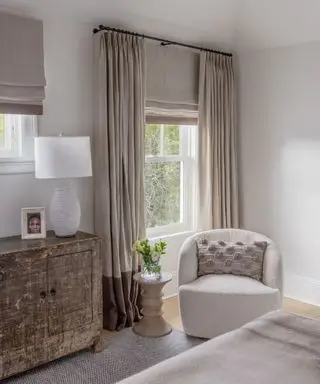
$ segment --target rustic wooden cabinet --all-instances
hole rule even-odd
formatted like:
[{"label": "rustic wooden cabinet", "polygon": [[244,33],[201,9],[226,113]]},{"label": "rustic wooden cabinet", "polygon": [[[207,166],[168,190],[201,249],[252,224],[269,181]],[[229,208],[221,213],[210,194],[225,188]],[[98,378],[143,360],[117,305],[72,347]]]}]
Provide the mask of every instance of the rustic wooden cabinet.
[{"label": "rustic wooden cabinet", "polygon": [[0,379],[22,372],[44,363],[91,346],[98,352],[101,348],[102,314],[102,273],[99,237],[80,232],[73,238],[56,238],[52,232],[48,232],[47,239],[39,240],[23,240],[19,237],[12,237],[0,239]]}]

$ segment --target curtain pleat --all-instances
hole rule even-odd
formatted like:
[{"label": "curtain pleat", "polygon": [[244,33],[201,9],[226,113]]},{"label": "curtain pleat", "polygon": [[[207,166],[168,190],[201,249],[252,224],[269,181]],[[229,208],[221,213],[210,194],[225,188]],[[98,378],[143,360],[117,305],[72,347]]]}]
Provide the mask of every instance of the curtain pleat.
[{"label": "curtain pleat", "polygon": [[232,58],[209,52],[201,52],[200,59],[199,86],[199,133],[198,146],[199,202],[197,222],[198,229],[226,228],[239,226],[237,163],[236,120],[236,108],[235,83]]},{"label": "curtain pleat", "polygon": [[95,41],[94,106],[94,195],[95,231],[102,239],[103,277],[103,301],[104,327],[110,330],[119,330],[127,326],[131,326],[140,316],[138,301],[139,289],[132,276],[138,271],[138,257],[131,252],[134,241],[145,236],[144,209],[144,110],[145,94],[144,41],[137,37],[109,32],[100,32],[94,36]]}]

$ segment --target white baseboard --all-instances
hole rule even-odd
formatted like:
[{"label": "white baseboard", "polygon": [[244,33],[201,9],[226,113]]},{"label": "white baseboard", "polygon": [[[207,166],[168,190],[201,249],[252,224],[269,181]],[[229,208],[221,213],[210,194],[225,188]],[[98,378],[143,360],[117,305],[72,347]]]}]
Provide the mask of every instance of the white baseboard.
[{"label": "white baseboard", "polygon": [[299,300],[308,303],[320,306],[320,280],[318,280],[311,278],[291,273],[285,273],[284,280],[284,295],[287,297]]}]

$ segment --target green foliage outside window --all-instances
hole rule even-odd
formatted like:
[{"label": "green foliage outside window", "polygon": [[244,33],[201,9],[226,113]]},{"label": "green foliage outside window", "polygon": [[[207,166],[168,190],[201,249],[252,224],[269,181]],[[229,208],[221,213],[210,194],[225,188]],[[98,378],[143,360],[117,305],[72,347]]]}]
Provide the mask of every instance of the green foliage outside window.
[{"label": "green foliage outside window", "polygon": [[154,124],[149,124],[145,126],[145,154],[146,156],[151,155],[153,156],[160,155],[160,125]]},{"label": "green foliage outside window", "polygon": [[[145,167],[145,190],[146,212],[146,226],[149,228],[180,222],[180,196],[181,162],[172,158],[173,161],[166,159],[160,162],[147,161]],[[158,156],[162,157],[180,155],[180,127],[177,125],[166,125],[146,124],[145,143],[145,148],[146,156]]]},{"label": "green foliage outside window", "polygon": [[177,125],[166,125],[164,128],[164,155],[179,155],[180,153],[180,127]]}]

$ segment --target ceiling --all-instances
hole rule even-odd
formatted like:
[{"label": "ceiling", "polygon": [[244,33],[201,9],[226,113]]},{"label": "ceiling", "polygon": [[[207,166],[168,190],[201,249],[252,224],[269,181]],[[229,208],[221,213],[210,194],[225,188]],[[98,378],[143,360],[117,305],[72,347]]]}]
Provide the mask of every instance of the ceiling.
[{"label": "ceiling", "polygon": [[320,40],[320,25],[319,21],[320,7],[319,0],[182,0],[35,0],[0,0],[0,10],[7,10],[40,18],[44,20],[51,19],[67,19],[73,22],[78,21],[96,24],[102,23],[116,27],[122,27],[149,34],[212,47],[238,51],[284,46]]}]

